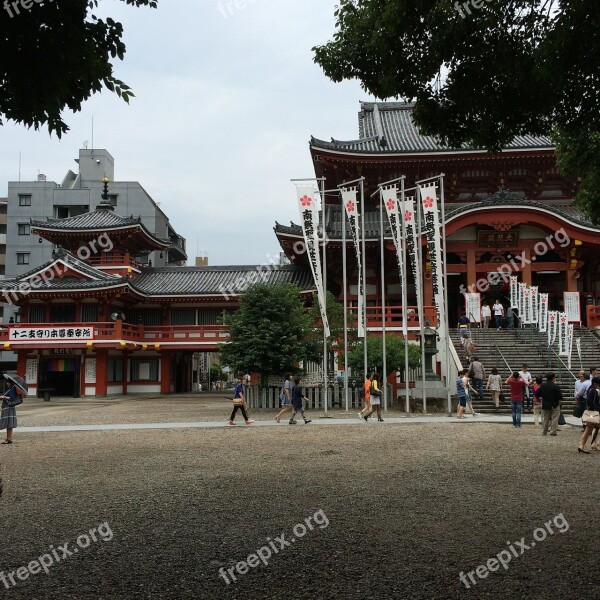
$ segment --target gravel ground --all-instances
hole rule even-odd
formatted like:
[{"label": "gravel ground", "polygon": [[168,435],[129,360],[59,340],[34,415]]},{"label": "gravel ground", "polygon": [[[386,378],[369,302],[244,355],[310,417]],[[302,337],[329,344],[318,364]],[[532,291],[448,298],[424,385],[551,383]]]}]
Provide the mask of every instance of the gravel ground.
[{"label": "gravel ground", "polygon": [[[14,599],[263,599],[306,598],[361,599],[534,598],[547,599],[598,598],[596,550],[600,527],[590,508],[597,505],[596,477],[600,456],[577,455],[578,430],[565,426],[557,438],[543,437],[530,425],[518,430],[506,425],[473,424],[466,428],[453,422],[446,424],[380,424],[255,428],[96,432],[16,434],[13,446],[0,446],[0,460],[6,487],[0,506],[5,524],[0,540],[1,570],[9,573],[46,553],[68,542],[68,549],[75,550],[77,537],[107,522],[88,547],[17,584],[5,596]],[[534,530],[562,513],[552,534],[498,571],[468,588],[459,580],[459,571],[472,571],[523,537],[529,546]],[[228,585],[219,574],[219,567],[231,568],[271,540],[279,549],[281,536],[296,541],[268,559],[268,566],[255,566]],[[125,405],[93,408],[86,415],[109,410],[113,422],[123,422]],[[41,417],[21,413],[21,425],[50,424]],[[174,411],[179,421],[190,408],[179,401]],[[293,529],[313,515],[312,530]],[[82,413],[68,417],[81,422]]]}]

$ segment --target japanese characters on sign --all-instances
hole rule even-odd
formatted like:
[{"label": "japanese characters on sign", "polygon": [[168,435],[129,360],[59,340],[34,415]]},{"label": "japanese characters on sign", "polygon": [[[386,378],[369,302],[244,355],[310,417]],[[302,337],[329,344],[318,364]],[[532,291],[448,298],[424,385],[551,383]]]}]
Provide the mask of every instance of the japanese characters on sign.
[{"label": "japanese characters on sign", "polygon": [[519,309],[519,297],[518,276],[510,276],[510,302],[511,308],[515,309]]},{"label": "japanese characters on sign", "polygon": [[478,230],[478,246],[484,248],[488,248],[511,247],[519,244],[519,229],[512,229],[507,231],[485,230]]},{"label": "japanese characters on sign", "polygon": [[548,345],[550,346],[554,344],[556,338],[558,326],[558,311],[549,311],[548,316]]},{"label": "japanese characters on sign", "polygon": [[358,337],[365,337],[364,308],[364,289],[362,259],[360,237],[360,225],[358,219],[359,215],[358,208],[357,191],[354,187],[353,189],[342,189],[341,193],[345,211],[350,227],[351,234],[355,248],[358,267],[358,304],[357,327],[357,333]]},{"label": "japanese characters on sign", "polygon": [[480,293],[465,293],[466,314],[471,322],[481,323],[481,297]]},{"label": "japanese characters on sign", "polygon": [[540,332],[545,333],[548,328],[548,305],[549,293],[540,293],[539,296],[539,317],[538,324]]},{"label": "japanese characters on sign", "polygon": [[44,326],[37,327],[9,327],[8,333],[9,341],[13,342],[24,341],[47,341],[51,340],[57,342],[87,341],[94,339],[94,327],[88,326],[74,327],[72,326],[66,327]]},{"label": "japanese characters on sign", "polygon": [[568,322],[581,322],[580,299],[580,292],[563,292],[564,303],[564,307]]},{"label": "japanese characters on sign", "polygon": [[313,186],[297,186],[297,192],[303,231],[307,254],[316,286],[321,316],[326,336],[330,336],[330,330],[325,309],[325,296],[321,271],[321,262],[319,248],[319,240],[317,228],[317,215],[316,202],[313,196]]},{"label": "japanese characters on sign", "polygon": [[[417,298],[422,298],[421,268],[416,243],[417,236],[414,201],[414,197],[407,197],[403,204],[402,209],[405,229],[407,253],[407,260],[410,259],[412,273],[415,284],[415,290]],[[419,314],[419,319],[422,317]]]}]

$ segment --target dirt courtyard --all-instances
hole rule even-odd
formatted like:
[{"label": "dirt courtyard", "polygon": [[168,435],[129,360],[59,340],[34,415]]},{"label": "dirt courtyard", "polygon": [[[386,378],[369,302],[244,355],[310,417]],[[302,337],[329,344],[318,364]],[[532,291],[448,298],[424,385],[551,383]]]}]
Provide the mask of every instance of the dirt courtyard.
[{"label": "dirt courtyard", "polygon": [[[357,420],[346,425],[290,426],[49,433],[16,432],[13,446],[0,446],[0,468],[6,484],[0,506],[4,526],[0,538],[0,590],[12,599],[276,599],[298,599],[597,598],[597,536],[599,532],[597,474],[600,470],[600,455],[577,455],[578,428],[564,426],[557,437],[544,437],[530,424],[519,430],[503,424],[427,424],[361,423]],[[42,409],[21,411],[20,426],[51,423]],[[124,422],[123,408],[99,407],[103,422]],[[93,422],[96,418],[70,414],[67,406],[60,422]],[[503,556],[507,569],[497,562]]]}]

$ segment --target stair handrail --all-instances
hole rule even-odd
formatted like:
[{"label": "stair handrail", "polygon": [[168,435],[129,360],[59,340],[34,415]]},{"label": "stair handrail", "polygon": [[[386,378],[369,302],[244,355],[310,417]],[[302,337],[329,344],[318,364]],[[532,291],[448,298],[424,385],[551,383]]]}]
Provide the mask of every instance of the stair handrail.
[{"label": "stair handrail", "polygon": [[497,344],[494,343],[494,347],[498,353],[501,357],[508,369],[509,373],[511,373],[513,372],[509,364],[497,345]]},{"label": "stair handrail", "polygon": [[568,366],[562,359],[560,356],[554,349],[551,345],[547,345],[550,350],[562,364],[565,368],[566,371],[571,374],[575,381],[577,381],[578,377],[574,375],[572,371]]}]

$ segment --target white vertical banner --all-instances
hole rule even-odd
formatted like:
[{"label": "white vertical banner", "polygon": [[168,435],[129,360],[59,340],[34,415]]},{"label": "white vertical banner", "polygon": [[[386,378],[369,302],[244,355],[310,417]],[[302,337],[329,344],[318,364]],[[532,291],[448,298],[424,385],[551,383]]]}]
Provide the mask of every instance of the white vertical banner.
[{"label": "white vertical banner", "polygon": [[548,328],[548,309],[549,293],[541,293],[539,300],[539,312],[538,325],[540,332],[545,333]]},{"label": "white vertical banner", "polygon": [[325,303],[325,291],[323,285],[321,262],[319,248],[318,223],[318,213],[313,186],[297,186],[297,193],[304,238],[305,243],[311,269],[317,290],[318,300],[325,333],[326,337],[330,335],[330,330],[326,313],[324,309]]},{"label": "white vertical banner", "polygon": [[559,349],[559,356],[568,356],[568,322],[566,313],[562,312],[558,312],[558,327]]},{"label": "white vertical banner", "polygon": [[[416,298],[422,298],[422,274],[418,251],[414,197],[407,197],[403,204],[402,209],[405,228],[407,255],[407,261],[410,261],[415,286]],[[421,323],[422,315],[418,315],[419,322]]]},{"label": "white vertical banner", "polygon": [[438,205],[436,184],[430,184],[425,186],[419,186],[419,188],[424,216],[424,230],[427,237],[429,260],[431,264],[431,271],[434,303],[436,310],[438,326],[438,331],[440,338],[444,339],[446,335],[445,326],[445,314],[443,282],[441,236],[439,209]]},{"label": "white vertical banner", "polygon": [[580,299],[580,292],[563,292],[564,307],[568,322],[581,322]]},{"label": "white vertical banner", "polygon": [[518,284],[518,276],[510,276],[510,304],[511,308],[515,309],[519,309],[518,298],[519,293]]},{"label": "white vertical banner", "polygon": [[518,307],[519,317],[521,325],[526,323],[527,314],[525,298],[525,291],[528,286],[524,283],[518,283]]},{"label": "white vertical banner", "polygon": [[568,368],[571,369],[572,350],[574,334],[574,326],[571,322],[568,325],[568,341],[567,345],[568,359]]},{"label": "white vertical banner", "polygon": [[350,189],[342,189],[341,193],[345,212],[350,226],[351,234],[354,244],[356,253],[358,269],[358,298],[357,331],[358,337],[365,337],[364,308],[364,287],[362,263],[360,224],[357,196],[358,192],[356,188]]},{"label": "white vertical banner", "polygon": [[556,338],[558,326],[558,315],[557,311],[549,311],[548,316],[548,345],[550,346],[554,344]]},{"label": "white vertical banner", "polygon": [[538,286],[533,286],[530,288],[531,294],[531,323],[537,325],[539,318],[539,293]]},{"label": "white vertical banner", "polygon": [[523,289],[523,324],[530,324],[531,322],[532,309],[531,304],[531,291],[529,287],[525,286]]},{"label": "white vertical banner", "polygon": [[581,366],[582,362],[581,345],[581,337],[580,337],[576,339],[576,347],[580,363]]},{"label": "white vertical banner", "polygon": [[[400,219],[398,196],[398,190],[396,186],[380,189],[381,200],[384,204],[390,226],[392,236],[396,250],[397,262],[401,284],[401,289],[404,290],[406,285],[404,278],[404,261],[402,239],[402,223]],[[407,323],[407,313],[405,307],[403,307],[403,323]]]},{"label": "white vertical banner", "polygon": [[465,299],[466,313],[465,313],[470,320],[479,323],[481,322],[481,293],[471,293],[465,292]]}]

